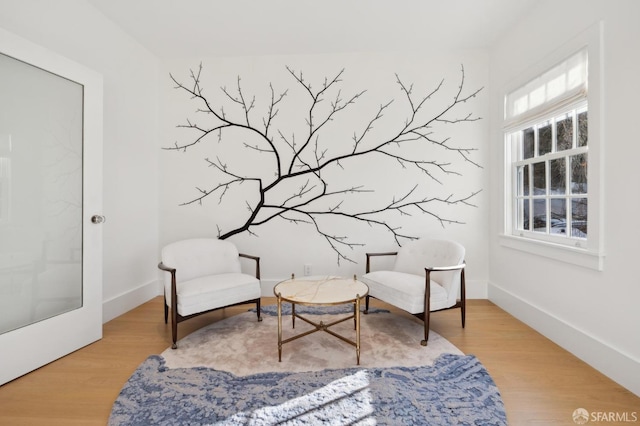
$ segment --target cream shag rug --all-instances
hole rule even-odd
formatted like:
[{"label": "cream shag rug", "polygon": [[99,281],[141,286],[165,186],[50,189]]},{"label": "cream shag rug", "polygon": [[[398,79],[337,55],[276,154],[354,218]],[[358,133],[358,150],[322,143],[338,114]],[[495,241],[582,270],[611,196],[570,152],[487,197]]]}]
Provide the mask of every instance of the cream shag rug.
[{"label": "cream shag rug", "polygon": [[[263,322],[258,322],[255,312],[238,314],[207,326],[178,341],[178,350],[167,349],[161,355],[170,369],[181,368],[205,367],[226,371],[239,376],[268,372],[298,372],[357,367],[355,347],[323,331],[319,331],[282,345],[282,362],[278,362],[278,334],[277,316],[273,315],[273,306],[264,308]],[[441,354],[463,355],[458,348],[431,329],[428,347],[419,345],[423,335],[423,325],[421,321],[385,311],[373,310],[368,315],[361,314],[361,340],[360,367],[411,367],[432,365]],[[315,328],[300,319],[295,320],[295,329],[292,329],[291,315],[283,316],[283,339]],[[355,339],[354,321],[350,320],[329,328],[351,340]],[[321,315],[309,314],[309,318],[316,322],[323,321],[327,323],[348,314]]]}]

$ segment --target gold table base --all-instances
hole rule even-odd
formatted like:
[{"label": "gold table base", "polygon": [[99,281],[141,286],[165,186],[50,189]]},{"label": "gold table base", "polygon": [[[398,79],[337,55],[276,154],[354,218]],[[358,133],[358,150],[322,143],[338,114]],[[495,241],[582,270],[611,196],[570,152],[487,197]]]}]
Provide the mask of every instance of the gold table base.
[{"label": "gold table base", "polygon": [[[283,298],[278,294],[277,301],[278,323],[278,348],[279,362],[281,362],[282,350],[282,346],[286,343],[293,341],[318,331],[324,331],[333,336],[356,347],[356,353],[357,365],[360,365],[360,301],[361,297],[357,296],[355,300],[349,303],[354,303],[354,313],[351,315],[326,324],[322,320],[318,323],[306,318],[295,312],[295,303],[291,303],[292,307],[292,328],[295,328],[295,318],[298,318],[315,327],[316,328],[282,340],[282,304]],[[356,334],[355,341],[347,338],[329,329],[330,327],[349,320],[354,319],[354,327]]]}]

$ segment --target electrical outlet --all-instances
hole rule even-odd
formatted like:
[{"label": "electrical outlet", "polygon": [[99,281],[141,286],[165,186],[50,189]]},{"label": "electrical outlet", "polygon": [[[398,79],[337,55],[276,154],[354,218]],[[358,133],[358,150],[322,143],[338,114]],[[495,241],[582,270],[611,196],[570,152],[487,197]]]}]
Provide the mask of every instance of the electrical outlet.
[{"label": "electrical outlet", "polygon": [[312,272],[312,265],[310,264],[304,264],[304,275],[306,276],[310,276]]}]

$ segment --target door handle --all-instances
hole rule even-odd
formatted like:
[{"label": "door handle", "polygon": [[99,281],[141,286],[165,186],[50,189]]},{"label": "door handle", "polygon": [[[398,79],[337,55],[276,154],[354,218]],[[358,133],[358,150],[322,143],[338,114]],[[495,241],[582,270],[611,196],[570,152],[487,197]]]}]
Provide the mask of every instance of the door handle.
[{"label": "door handle", "polygon": [[106,217],[102,215],[93,215],[91,218],[91,222],[95,224],[100,224],[106,222]]}]

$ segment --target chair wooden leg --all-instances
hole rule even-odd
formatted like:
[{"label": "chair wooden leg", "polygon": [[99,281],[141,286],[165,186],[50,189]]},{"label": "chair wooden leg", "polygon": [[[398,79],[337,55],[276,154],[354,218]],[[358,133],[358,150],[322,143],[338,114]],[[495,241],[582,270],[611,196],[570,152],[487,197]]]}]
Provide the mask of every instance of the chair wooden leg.
[{"label": "chair wooden leg", "polygon": [[422,346],[427,346],[428,343],[430,322],[430,313],[431,312],[427,311],[424,314],[424,340],[420,341]]},{"label": "chair wooden leg", "polygon": [[177,349],[177,324],[172,324],[172,344],[171,348],[173,349]]},{"label": "chair wooden leg", "polygon": [[368,314],[369,306],[369,301],[370,297],[368,294],[365,299],[365,307],[364,314]]},{"label": "chair wooden leg", "polygon": [[172,349],[177,349],[177,328],[178,320],[177,315],[177,311],[174,307],[171,312],[172,322],[171,320],[172,326]]},{"label": "chair wooden leg", "polygon": [[466,327],[465,326],[466,312],[466,292],[465,273],[464,268],[461,272],[461,312],[462,328]]},{"label": "chair wooden leg", "polygon": [[425,286],[424,305],[423,317],[424,327],[424,340],[420,341],[422,346],[427,346],[428,342],[430,321],[430,273],[429,269],[425,268],[426,276]]},{"label": "chair wooden leg", "polygon": [[168,322],[168,307],[166,301],[166,294],[164,297],[164,321],[166,325]]},{"label": "chair wooden leg", "polygon": [[465,328],[466,310],[466,304],[464,300],[462,300],[461,303],[461,314],[462,328]]},{"label": "chair wooden leg", "polygon": [[256,306],[257,312],[258,322],[260,322],[263,320],[261,316],[261,300],[259,297],[256,302]]},{"label": "chair wooden leg", "polygon": [[178,302],[177,287],[175,273],[172,274],[171,299],[171,312],[172,334],[172,349],[177,349],[177,333],[178,315],[177,310],[178,306]]}]

